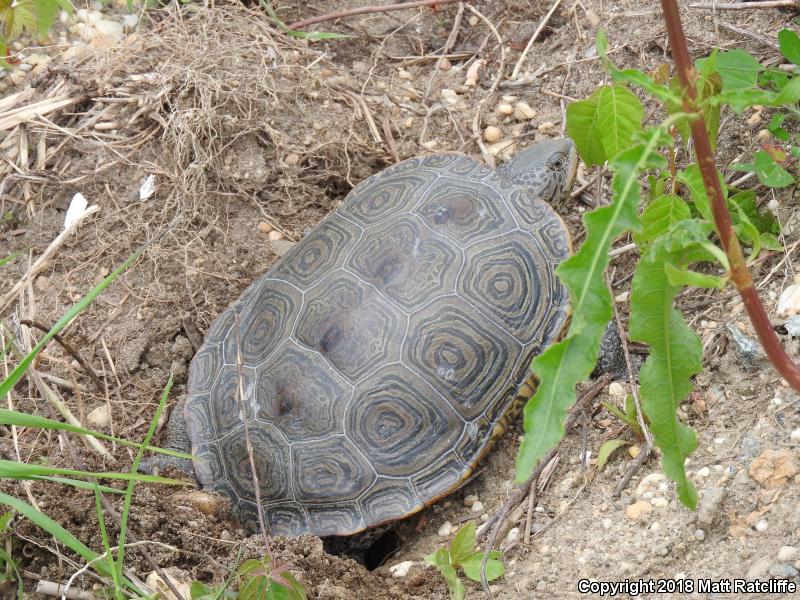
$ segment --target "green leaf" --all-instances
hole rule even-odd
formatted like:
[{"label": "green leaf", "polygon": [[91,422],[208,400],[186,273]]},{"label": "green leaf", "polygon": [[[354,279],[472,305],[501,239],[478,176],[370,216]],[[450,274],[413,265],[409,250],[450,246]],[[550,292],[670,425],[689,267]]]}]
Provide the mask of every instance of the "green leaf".
[{"label": "green leaf", "polygon": [[297,39],[303,39],[311,41],[333,39],[348,39],[354,36],[344,34],[321,32],[308,32],[293,30],[288,27],[277,15],[271,5],[267,0],[260,0],[260,3],[274,24],[286,34]]},{"label": "green leaf", "polygon": [[653,241],[657,237],[668,230],[672,223],[690,218],[691,212],[688,205],[681,199],[674,195],[666,195],[657,199],[645,209],[641,216],[643,226],[641,232],[634,235],[634,241],[641,246]]},{"label": "green leaf", "polygon": [[75,470],[44,465],[40,465],[0,459],[0,476],[15,479],[26,479],[32,476],[67,475],[74,477],[87,477],[106,479],[131,480],[143,482],[185,486],[192,485],[188,482],[156,476],[137,473],[109,472],[91,472]]},{"label": "green leaf", "polygon": [[597,101],[599,114],[598,123],[600,130],[603,147],[608,160],[612,159],[625,149],[629,148],[633,134],[642,131],[642,120],[644,116],[644,108],[637,96],[625,87],[620,85],[600,87]]},{"label": "green leaf", "polygon": [[[481,581],[481,567],[483,556],[483,552],[476,552],[460,565],[469,579],[475,581]],[[486,566],[486,578],[488,582],[499,578],[506,572],[503,564],[500,559],[502,555],[499,551],[491,551]]]},{"label": "green leaf", "polygon": [[754,157],[754,165],[759,181],[766,186],[778,188],[788,186],[794,183],[794,178],[783,167],[776,163],[770,154],[763,150],[758,150]]},{"label": "green leaf", "polygon": [[722,88],[723,92],[737,91],[755,87],[760,73],[763,69],[762,65],[751,55],[745,51],[739,48],[717,53],[717,68],[722,79]]},{"label": "green leaf", "polygon": [[784,251],[784,247],[780,243],[777,237],[770,233],[761,233],[761,242],[763,247],[769,250],[776,251]]},{"label": "green leaf", "polygon": [[471,556],[475,552],[476,540],[476,525],[474,521],[468,521],[458,532],[451,543],[450,548],[450,559],[453,565],[458,565]]},{"label": "green leaf", "polygon": [[772,101],[772,106],[791,106],[797,103],[800,98],[800,77],[796,76],[789,79]]},{"label": "green leaf", "polygon": [[673,286],[691,286],[705,288],[722,288],[726,286],[728,282],[728,277],[723,277],[706,274],[687,269],[677,267],[670,263],[665,263],[664,267],[669,284]]},{"label": "green leaf", "polygon": [[575,143],[581,157],[587,166],[602,165],[606,160],[606,155],[602,143],[599,129],[597,103],[593,94],[591,98],[570,103],[566,108],[567,122],[567,132],[569,136]]},{"label": "green leaf", "polygon": [[775,113],[771,118],[767,128],[771,134],[780,140],[786,142],[790,140],[790,133],[782,126],[785,120],[788,115],[783,113]]},{"label": "green leaf", "polygon": [[800,37],[792,30],[785,28],[779,31],[778,36],[779,46],[781,54],[788,60],[796,65],[800,65]]},{"label": "green leaf", "polygon": [[19,251],[12,254],[1,259],[0,260],[0,267],[1,267],[9,263],[15,259],[23,253]]},{"label": "green leaf", "polygon": [[608,440],[602,444],[598,452],[596,470],[602,470],[610,457],[619,448],[630,445],[628,441],[617,438]]},{"label": "green leaf", "polygon": [[744,89],[725,92],[725,91],[709,99],[709,102],[717,104],[728,104],[733,111],[737,114],[752,106],[756,105],[773,106],[777,95],[773,92],[761,89]]},{"label": "green leaf", "polygon": [[610,168],[614,175],[611,186],[613,195],[612,205],[597,208],[583,216],[587,236],[579,251],[560,265],[555,272],[568,289],[573,313],[567,336],[533,360],[532,368],[541,383],[535,394],[524,407],[524,422],[525,434],[517,457],[516,481],[525,481],[538,460],[563,437],[566,410],[575,400],[575,385],[588,377],[596,363],[600,341],[607,324],[612,315],[612,300],[604,278],[604,272],[609,260],[608,253],[612,242],[624,231],[640,229],[636,207],[642,190],[637,178],[639,173],[648,168],[663,168],[667,163],[654,151],[664,139],[665,133],[662,128],[648,131],[645,141],[633,145],[610,162]]},{"label": "green leaf", "polygon": [[70,14],[72,13],[72,5],[66,0],[33,0],[34,9],[36,16],[37,32],[40,38],[45,38],[48,34],[58,15],[60,9]]},{"label": "green leaf", "polygon": [[673,308],[674,301],[683,286],[670,283],[665,264],[669,263],[679,269],[684,269],[692,262],[710,253],[706,248],[709,225],[691,220],[675,224],[668,233],[657,240],[638,263],[632,283],[630,326],[630,339],[650,345],[650,353],[640,372],[640,390],[643,411],[648,418],[655,441],[662,453],[662,466],[665,474],[676,482],[679,497],[685,505],[695,508],[698,494],[684,472],[684,461],[697,446],[695,433],[678,421],[676,414],[679,406],[692,390],[690,378],[702,370],[702,349],[699,337],[688,326],[680,313]]},{"label": "green leaf", "polygon": [[[699,167],[696,163],[692,163],[683,171],[679,171],[676,175],[676,179],[687,187],[696,210],[706,221],[713,222],[713,214],[711,210],[710,203]],[[723,187],[723,194],[726,190],[721,173],[717,172]]]}]

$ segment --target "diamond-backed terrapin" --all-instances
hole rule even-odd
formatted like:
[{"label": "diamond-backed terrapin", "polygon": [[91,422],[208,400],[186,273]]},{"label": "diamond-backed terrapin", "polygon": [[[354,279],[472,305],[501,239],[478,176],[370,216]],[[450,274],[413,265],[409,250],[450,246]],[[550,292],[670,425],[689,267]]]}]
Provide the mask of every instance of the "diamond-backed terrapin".
[{"label": "diamond-backed terrapin", "polygon": [[272,534],[342,536],[406,517],[458,488],[505,425],[505,416],[518,396],[530,397],[529,366],[531,359],[559,336],[569,316],[568,296],[553,270],[572,251],[568,230],[549,204],[563,199],[571,188],[577,164],[576,148],[568,138],[536,144],[496,170],[462,154],[438,154],[407,160],[373,175],[352,190],[347,199],[216,319],[190,366],[186,404],[173,411],[168,442],[195,454],[194,473],[202,486],[230,497],[234,516],[255,530],[257,510],[242,420],[247,420],[267,523]]}]

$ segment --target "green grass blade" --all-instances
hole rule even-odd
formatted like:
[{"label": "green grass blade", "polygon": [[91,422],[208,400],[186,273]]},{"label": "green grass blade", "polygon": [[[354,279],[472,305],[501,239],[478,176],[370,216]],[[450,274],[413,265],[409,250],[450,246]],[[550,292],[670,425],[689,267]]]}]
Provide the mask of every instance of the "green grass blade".
[{"label": "green grass blade", "polygon": [[[57,421],[36,415],[32,415],[3,408],[0,408],[0,425],[40,428],[45,429],[60,430],[79,434],[88,435],[129,447],[140,448],[140,444],[70,424]],[[192,455],[172,450],[149,446],[145,450],[192,460]]]},{"label": "green grass blade", "polygon": [[102,541],[106,556],[103,560],[106,562],[114,583],[114,589],[115,597],[120,598],[121,589],[118,574],[115,568],[115,562],[109,539],[107,532],[105,520],[105,515],[102,509],[100,492],[96,485],[94,486],[95,506],[97,519]]},{"label": "green grass blade", "polygon": [[1,259],[0,260],[0,267],[1,267],[11,262],[23,253],[19,251],[12,254]]},{"label": "green grass blade", "polygon": [[516,478],[518,482],[526,480],[538,460],[563,437],[566,411],[575,400],[575,385],[589,376],[596,363],[600,341],[608,321],[612,314],[612,299],[605,283],[604,272],[609,260],[608,252],[614,239],[626,230],[638,230],[640,225],[637,215],[637,207],[641,191],[637,176],[646,168],[664,166],[665,160],[653,151],[664,141],[662,128],[649,132],[644,143],[638,143],[611,161],[613,200],[612,205],[596,209],[584,216],[586,239],[579,252],[560,265],[556,272],[569,291],[573,314],[567,338],[553,345],[533,361],[532,368],[541,382],[536,393],[524,407],[524,421],[525,433],[517,459]]},{"label": "green grass blade", "polygon": [[90,472],[43,465],[21,463],[2,459],[0,463],[0,477],[5,477],[17,479],[26,479],[32,476],[66,475],[73,477],[80,477],[104,479],[112,479],[185,486],[193,485],[188,482],[140,473],[114,472]]},{"label": "green grass blade", "polygon": [[[35,480],[46,481],[70,486],[78,489],[93,490],[96,485],[80,480],[59,477],[43,476],[26,476],[24,477],[8,477],[9,479],[28,480]],[[99,486],[101,490],[105,493],[122,494],[124,491],[107,486]]]},{"label": "green grass blade", "polygon": [[58,321],[53,327],[34,347],[23,359],[6,379],[0,383],[0,399],[4,399],[11,389],[17,384],[37,355],[55,335],[63,329],[92,302],[115,280],[132,264],[140,257],[149,244],[145,244],[128,257],[124,262],[105,278],[84,297],[70,308]]},{"label": "green grass blade", "polygon": [[297,39],[303,39],[311,41],[334,39],[349,39],[354,36],[343,34],[324,32],[308,32],[293,30],[288,27],[277,15],[271,5],[267,0],[260,0],[260,4],[274,24],[286,34]]},{"label": "green grass blade", "polygon": [[139,475],[137,471],[144,453],[144,447],[148,446],[154,435],[160,418],[163,411],[173,383],[173,377],[171,373],[161,396],[160,401],[142,445],[137,452],[132,464],[130,474],[132,477],[129,482],[126,490],[121,517],[119,540],[119,546],[117,563],[116,567],[117,571],[117,577],[121,579],[125,548],[125,543],[127,531],[127,525],[132,499],[134,487],[138,478],[133,478]]}]

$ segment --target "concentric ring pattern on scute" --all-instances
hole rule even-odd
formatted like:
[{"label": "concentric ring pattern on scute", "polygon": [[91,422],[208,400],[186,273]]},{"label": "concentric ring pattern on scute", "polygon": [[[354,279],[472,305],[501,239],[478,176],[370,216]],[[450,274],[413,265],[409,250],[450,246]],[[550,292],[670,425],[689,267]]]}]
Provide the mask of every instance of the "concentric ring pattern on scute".
[{"label": "concentric ring pattern on scute", "polygon": [[454,489],[477,463],[527,371],[530,357],[557,337],[567,317],[567,294],[554,275],[554,268],[570,251],[565,226],[548,206],[498,178],[488,167],[464,155],[443,154],[405,161],[357,185],[340,208],[313,230],[216,320],[190,367],[185,415],[200,484],[231,497],[234,514],[248,527],[257,527],[255,493],[244,436],[244,419],[250,432],[266,518],[272,534],[344,535],[406,516]]}]

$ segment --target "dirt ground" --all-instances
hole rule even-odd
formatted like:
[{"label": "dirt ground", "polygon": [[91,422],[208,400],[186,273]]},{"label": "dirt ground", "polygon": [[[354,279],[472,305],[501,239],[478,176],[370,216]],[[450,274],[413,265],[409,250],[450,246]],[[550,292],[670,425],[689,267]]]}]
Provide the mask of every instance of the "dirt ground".
[{"label": "dirt ground", "polygon": [[[30,78],[34,100],[68,98],[68,105],[4,131],[0,223],[0,257],[21,250],[22,256],[0,270],[0,296],[6,294],[62,229],[66,208],[77,191],[99,208],[2,310],[6,323],[28,318],[49,326],[142,243],[150,243],[142,257],[62,334],[101,375],[100,389],[59,345],[51,344],[36,363],[38,372],[65,380],[55,387],[80,421],[133,441],[144,437],[169,374],[176,375],[170,405],[183,393],[188,363],[215,317],[276,260],[284,242],[300,240],[362,179],[399,160],[430,152],[454,150],[481,157],[472,122],[500,127],[504,143],[487,148],[501,162],[531,142],[561,135],[565,103],[585,96],[606,79],[592,48],[596,29],[605,27],[615,63],[652,71],[668,59],[665,28],[654,2],[562,1],[523,62],[518,82],[504,77],[490,97],[500,67],[508,75],[552,1],[476,2],[484,19],[454,4],[353,17],[314,27],[349,34],[351,39],[308,43],[279,34],[256,11],[226,2],[211,9],[190,5],[145,13],[139,31],[112,48],[72,48]],[[769,367],[745,371],[724,328],[729,322],[751,333],[738,298],[726,291],[686,294],[678,302],[703,340],[706,371],[696,378],[696,392],[680,410],[681,418],[698,431],[699,446],[687,467],[702,496],[700,517],[682,506],[656,460],[649,460],[617,498],[612,493],[633,459],[620,450],[602,471],[580,469],[582,443],[594,456],[604,440],[619,434],[620,424],[599,403],[620,401],[606,389],[593,402],[584,442],[579,428],[569,432],[543,488],[513,516],[522,527],[530,506],[531,542],[509,537],[503,543],[507,574],[490,587],[495,598],[577,598],[579,580],[772,578],[797,580],[800,566],[800,540],[800,444],[789,435],[800,427],[800,399]],[[445,531],[472,518],[482,523],[504,503],[513,488],[513,467],[522,428],[517,422],[496,445],[476,477],[452,496],[399,525],[400,549],[372,572],[352,560],[326,555],[318,538],[274,539],[275,553],[292,565],[312,599],[444,599],[448,592],[439,574],[421,563],[424,556],[453,538]],[[131,530],[159,566],[179,568],[188,578],[220,583],[236,559],[263,556],[263,543],[227,518],[224,505],[201,508],[188,492],[140,484],[131,513]],[[775,35],[798,15],[784,9],[713,12],[683,6],[684,26],[695,58],[715,48],[744,47],[764,61],[776,57]],[[127,469],[133,456],[127,449],[109,444],[105,459],[75,442],[72,450],[55,436],[20,428],[16,442],[2,430],[0,444],[5,458],[74,467],[73,450],[90,469]],[[91,494],[37,483],[28,489],[40,508],[94,549],[102,548]],[[31,591],[37,580],[65,581],[78,567],[28,522],[17,521],[12,545]],[[718,158],[723,166],[752,155],[766,117],[723,114]],[[771,316],[780,292],[794,281],[793,259],[772,252],[752,268]],[[362,5],[357,0],[278,4],[284,22]],[[49,409],[36,388],[23,379],[10,398],[16,408],[47,416]],[[632,265],[630,253],[614,259],[614,292],[624,319]],[[595,193],[593,186],[582,199],[572,199],[561,212],[578,244],[582,238],[580,218]],[[778,200],[783,223],[795,222],[798,206],[791,192],[759,190],[760,201]],[[128,567],[142,579],[153,569],[138,549],[130,549]],[[522,119],[498,112],[498,105],[526,102],[536,114]],[[641,597],[790,597],[782,595],[660,593]],[[147,175],[155,175],[155,195],[139,202],[139,188]],[[435,56],[450,37],[448,66],[437,70]],[[475,60],[483,60],[476,86],[464,84]],[[721,21],[758,33],[754,39],[729,32]],[[407,575],[395,578],[388,567],[412,560]],[[800,341],[783,336],[791,355],[800,360]],[[24,497],[23,487],[6,479],[0,489]],[[799,232],[795,226],[782,241],[792,250]],[[97,583],[85,577],[78,584],[89,590]],[[469,597],[481,595],[479,587],[469,583]],[[638,445],[628,430],[620,435]]]}]

